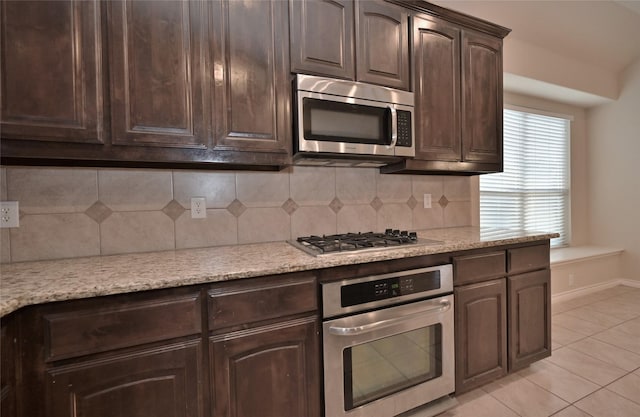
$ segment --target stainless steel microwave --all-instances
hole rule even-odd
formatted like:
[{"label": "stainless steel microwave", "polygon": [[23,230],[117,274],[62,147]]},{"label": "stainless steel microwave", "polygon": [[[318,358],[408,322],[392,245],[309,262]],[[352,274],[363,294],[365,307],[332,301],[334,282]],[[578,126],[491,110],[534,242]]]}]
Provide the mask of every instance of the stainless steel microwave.
[{"label": "stainless steel microwave", "polygon": [[295,122],[294,163],[302,165],[358,166],[379,166],[415,155],[414,134],[414,93],[365,83],[297,74],[295,82]]}]

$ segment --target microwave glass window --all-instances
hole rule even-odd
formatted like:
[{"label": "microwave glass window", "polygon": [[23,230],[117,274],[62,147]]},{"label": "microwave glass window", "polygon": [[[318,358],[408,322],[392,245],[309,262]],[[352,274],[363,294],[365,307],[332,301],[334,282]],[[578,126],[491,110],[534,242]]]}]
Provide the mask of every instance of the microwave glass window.
[{"label": "microwave glass window", "polygon": [[304,98],[303,105],[304,113],[303,118],[305,139],[321,141],[360,143],[378,145],[387,145],[391,144],[390,133],[390,112],[387,108],[306,98]]},{"label": "microwave glass window", "polygon": [[438,377],[442,376],[442,324],[435,324],[430,326],[380,339],[348,348],[343,351],[345,399],[345,410],[349,410]]}]

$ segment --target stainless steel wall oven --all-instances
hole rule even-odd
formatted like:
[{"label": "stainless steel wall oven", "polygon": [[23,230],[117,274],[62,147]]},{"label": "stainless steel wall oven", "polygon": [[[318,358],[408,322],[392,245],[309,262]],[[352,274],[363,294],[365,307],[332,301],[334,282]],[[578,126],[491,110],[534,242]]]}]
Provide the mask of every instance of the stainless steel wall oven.
[{"label": "stainless steel wall oven", "polygon": [[429,415],[427,403],[440,399],[435,408],[439,413],[454,402],[442,400],[454,391],[454,370],[453,288],[451,264],[380,275],[352,279],[322,284],[324,385],[325,395],[325,417],[390,417],[419,410],[421,416]]}]

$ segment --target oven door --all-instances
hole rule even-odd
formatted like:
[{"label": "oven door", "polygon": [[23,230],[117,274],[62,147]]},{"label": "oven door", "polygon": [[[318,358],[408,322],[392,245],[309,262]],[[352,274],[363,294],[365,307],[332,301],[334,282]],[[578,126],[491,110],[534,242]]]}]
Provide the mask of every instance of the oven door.
[{"label": "oven door", "polygon": [[298,152],[321,152],[342,154],[382,155],[391,156],[395,155],[395,146],[398,138],[397,127],[397,105],[350,97],[342,97],[328,94],[303,91],[299,91],[297,96],[298,104]]},{"label": "oven door", "polygon": [[388,417],[397,415],[454,392],[454,360],[453,295],[437,298],[326,321],[323,325],[323,339],[325,410],[325,417]]}]

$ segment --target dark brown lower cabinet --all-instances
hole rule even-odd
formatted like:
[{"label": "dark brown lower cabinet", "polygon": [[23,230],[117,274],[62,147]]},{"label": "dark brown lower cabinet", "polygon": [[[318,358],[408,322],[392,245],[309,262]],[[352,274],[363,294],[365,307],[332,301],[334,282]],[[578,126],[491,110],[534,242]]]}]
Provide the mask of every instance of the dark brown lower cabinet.
[{"label": "dark brown lower cabinet", "polygon": [[15,345],[16,341],[15,334],[15,324],[14,315],[10,315],[1,319],[0,350],[0,371],[1,375],[0,382],[0,416],[5,417],[16,417],[16,380],[15,376],[16,370],[16,360]]},{"label": "dark brown lower cabinet", "polygon": [[116,356],[54,367],[48,370],[46,375],[47,415],[53,417],[123,417],[172,416],[179,417],[196,416],[201,417],[205,415],[201,401],[202,395],[201,339],[188,341]]},{"label": "dark brown lower cabinet", "polygon": [[509,305],[509,370],[513,371],[521,369],[536,361],[551,355],[551,327],[550,284],[550,269],[537,271],[508,277]]},{"label": "dark brown lower cabinet", "polygon": [[467,285],[455,288],[455,299],[456,375],[456,393],[466,392],[485,383],[507,374],[507,290],[506,279],[502,278],[477,284]]},{"label": "dark brown lower cabinet", "polygon": [[211,380],[213,395],[213,415],[217,417],[274,417],[295,416],[320,417],[319,355],[318,320],[315,316],[222,334],[210,337],[210,359],[212,366]]}]

